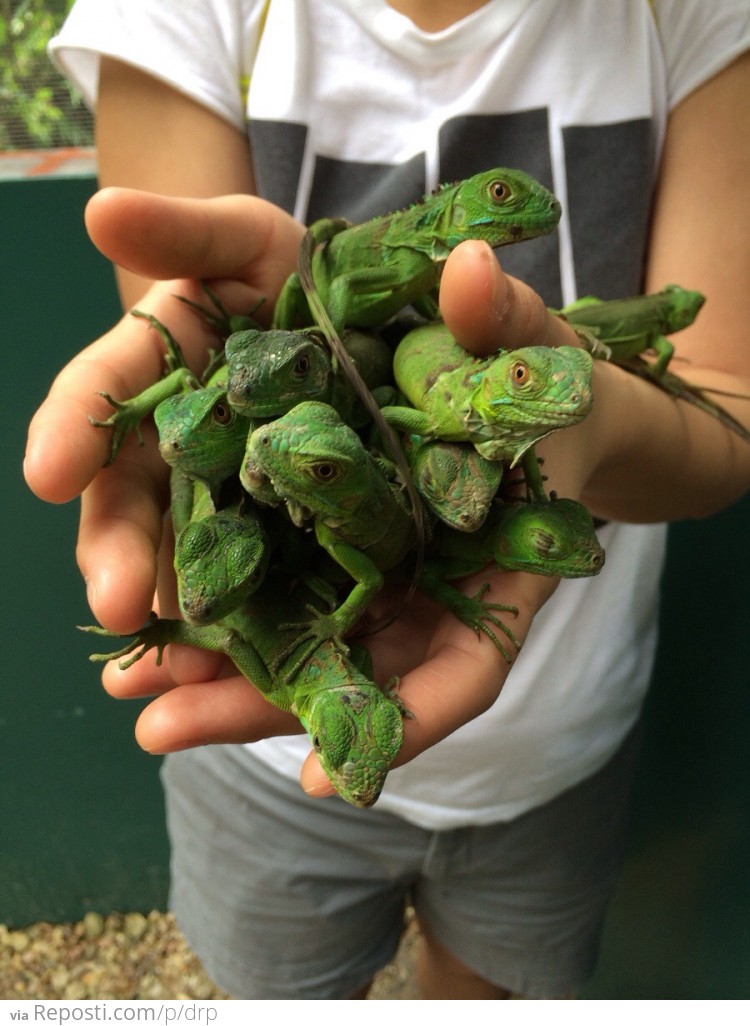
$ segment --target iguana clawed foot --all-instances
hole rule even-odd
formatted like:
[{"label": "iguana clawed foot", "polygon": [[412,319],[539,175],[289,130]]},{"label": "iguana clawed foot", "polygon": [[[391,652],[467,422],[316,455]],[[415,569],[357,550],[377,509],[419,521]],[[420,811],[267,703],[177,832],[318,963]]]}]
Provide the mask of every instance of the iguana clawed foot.
[{"label": "iguana clawed foot", "polygon": [[517,653],[521,645],[511,628],[493,613],[504,612],[518,616],[518,607],[511,605],[484,602],[483,596],[490,587],[489,583],[484,583],[473,596],[466,595],[448,583],[427,572],[422,578],[420,585],[424,590],[448,609],[463,623],[472,628],[477,634],[484,633],[493,643],[508,664],[513,661],[513,656],[499,639],[493,627],[504,633]]},{"label": "iguana clawed foot", "polygon": [[89,656],[91,662],[106,662],[119,659],[119,669],[125,670],[143,657],[152,647],[157,649],[157,665],[161,664],[165,647],[174,641],[175,625],[179,626],[180,621],[165,620],[159,619],[156,613],[151,612],[147,625],[134,635],[122,635],[97,625],[79,626],[78,630],[110,638],[130,638],[127,644],[118,650],[108,653],[96,653]]},{"label": "iguana clawed foot", "polygon": [[489,588],[489,584],[484,583],[473,597],[456,591],[456,598],[451,600],[450,609],[461,621],[472,628],[478,635],[482,632],[490,639],[506,661],[512,664],[513,657],[500,640],[492,627],[496,627],[508,638],[516,652],[520,650],[521,644],[510,627],[493,614],[496,612],[508,612],[514,616],[518,616],[518,608],[511,605],[485,602],[482,597]]},{"label": "iguana clawed foot", "polygon": [[315,606],[307,605],[306,610],[312,614],[313,619],[294,623],[285,622],[278,625],[280,631],[297,631],[296,637],[275,656],[270,666],[273,673],[278,673],[282,665],[287,662],[297,649],[301,649],[291,663],[284,667],[285,676],[293,677],[321,644],[328,641],[343,655],[349,656],[349,649],[342,639],[340,625],[334,614],[322,614]]},{"label": "iguana clawed foot", "polygon": [[106,420],[99,420],[88,414],[88,421],[96,427],[113,429],[109,454],[105,465],[112,463],[119,452],[126,438],[131,432],[135,432],[138,443],[141,447],[144,443],[140,425],[141,421],[148,411],[144,411],[137,398],[123,401],[115,400],[108,392],[98,391],[98,395],[102,396],[114,411]]},{"label": "iguana clawed foot", "polygon": [[396,705],[404,719],[416,719],[415,714],[410,710],[406,706],[398,694],[401,678],[395,674],[387,680],[383,686],[383,693],[392,703]]}]

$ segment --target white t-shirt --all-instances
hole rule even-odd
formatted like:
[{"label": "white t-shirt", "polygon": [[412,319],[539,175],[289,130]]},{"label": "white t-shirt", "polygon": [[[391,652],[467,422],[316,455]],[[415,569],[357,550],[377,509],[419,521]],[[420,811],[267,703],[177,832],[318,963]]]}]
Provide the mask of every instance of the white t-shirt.
[{"label": "white t-shirt", "polygon": [[[564,207],[558,234],[499,251],[504,268],[532,283],[553,307],[590,292],[604,298],[640,292],[653,184],[670,109],[750,46],[749,0],[611,0],[494,0],[443,32],[426,34],[381,0],[185,0],[177,4],[140,0],[79,0],[50,53],[95,105],[99,54],[114,56],[161,78],[250,135],[259,192],[307,222],[324,215],[361,219],[401,207],[440,183],[496,166],[522,167],[554,190]],[[603,766],[637,719],[653,665],[665,527],[609,524],[599,531],[608,559],[597,578],[563,582],[538,617],[502,692],[492,708],[389,777],[378,806],[428,828],[442,829],[509,819],[553,797]],[[252,746],[258,757],[294,779],[310,744],[303,737],[269,739]]]}]

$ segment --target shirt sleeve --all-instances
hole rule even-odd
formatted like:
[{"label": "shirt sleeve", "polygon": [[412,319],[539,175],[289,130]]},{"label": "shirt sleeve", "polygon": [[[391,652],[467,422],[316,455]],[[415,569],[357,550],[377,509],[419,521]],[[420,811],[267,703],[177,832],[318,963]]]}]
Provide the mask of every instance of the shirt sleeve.
[{"label": "shirt sleeve", "polygon": [[652,5],[666,66],[670,109],[750,48],[750,0],[712,0],[711,4],[703,0],[653,0]]},{"label": "shirt sleeve", "polygon": [[183,0],[179,3],[164,3],[157,0],[77,0],[60,33],[50,41],[49,54],[56,66],[76,85],[91,108],[96,106],[100,56],[108,56],[139,68],[192,98],[241,130],[245,124],[245,91],[260,36],[266,5],[262,0]]}]

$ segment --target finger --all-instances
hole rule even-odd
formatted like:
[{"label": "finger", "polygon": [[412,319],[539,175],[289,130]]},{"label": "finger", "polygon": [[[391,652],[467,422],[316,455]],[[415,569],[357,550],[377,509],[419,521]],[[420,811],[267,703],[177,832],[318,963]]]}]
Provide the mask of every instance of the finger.
[{"label": "finger", "polygon": [[563,322],[549,313],[542,298],[524,282],[505,274],[490,247],[484,242],[471,240],[460,244],[448,257],[441,277],[440,294],[440,310],[446,324],[460,345],[476,355],[486,356],[500,348],[508,349],[534,345],[556,345],[576,343],[575,333]]},{"label": "finger", "polygon": [[136,740],[149,753],[160,754],[212,743],[235,744],[257,741],[265,737],[303,732],[299,721],[292,715],[275,708],[243,677],[235,672],[230,676],[201,683],[183,684],[158,697],[143,710],[136,724]]},{"label": "finger", "polygon": [[[53,503],[66,502],[80,494],[97,474],[109,456],[112,442],[112,429],[92,426],[90,417],[104,422],[113,412],[112,406],[97,392],[104,391],[119,402],[136,396],[162,376],[165,368],[165,347],[159,333],[146,321],[127,314],[116,326],[77,355],[57,376],[46,399],[33,418],[29,428],[24,467],[27,484],[40,498]],[[171,293],[180,283],[156,284],[144,300],[143,307],[166,323],[179,342],[189,363],[195,368],[215,338],[201,319]]]},{"label": "finger", "polygon": [[207,199],[191,199],[162,196],[135,190],[110,187],[102,190],[89,201],[85,216],[86,226],[92,240],[105,256],[136,274],[155,279],[186,278],[239,278],[251,281],[261,293],[273,300],[296,262],[297,252],[304,230],[302,225],[275,205],[256,197],[240,195]]},{"label": "finger", "polygon": [[79,567],[86,583],[88,600],[93,613],[106,628],[121,633],[132,633],[142,625],[152,608],[157,574],[157,556],[162,534],[163,511],[168,501],[168,477],[153,444],[141,450],[132,443],[121,453],[116,464],[101,470],[83,494],[76,555]]},{"label": "finger", "polygon": [[166,651],[166,656],[159,661],[155,650],[148,651],[136,662],[122,670],[116,659],[106,664],[102,673],[102,681],[104,688],[112,697],[120,699],[153,697],[182,685],[210,682],[221,677],[232,677],[237,675],[236,666],[222,655],[186,646],[170,645]]},{"label": "finger", "polygon": [[[138,661],[126,669],[121,669],[119,663],[115,660],[108,662],[102,672],[102,684],[107,694],[118,700],[150,698],[164,693],[177,687],[169,662],[164,660],[157,666],[157,652],[149,651]],[[210,679],[209,675],[203,679]]]}]

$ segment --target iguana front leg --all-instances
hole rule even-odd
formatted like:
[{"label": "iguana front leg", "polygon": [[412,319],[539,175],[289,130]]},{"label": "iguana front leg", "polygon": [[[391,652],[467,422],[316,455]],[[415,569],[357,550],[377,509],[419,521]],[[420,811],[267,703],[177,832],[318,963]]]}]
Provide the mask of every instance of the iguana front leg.
[{"label": "iguana front leg", "polygon": [[107,392],[98,392],[115,411],[107,420],[99,420],[90,415],[88,419],[93,426],[113,429],[110,449],[105,465],[112,464],[128,435],[135,431],[139,445],[144,445],[140,425],[147,416],[151,415],[162,401],[188,389],[198,387],[198,382],[186,364],[179,344],[166,327],[153,315],[134,309],[130,315],[147,321],[160,333],[165,345],[165,363],[168,372],[166,376],[134,397],[122,401],[116,400]]},{"label": "iguana front leg", "polygon": [[231,658],[241,673],[263,694],[266,699],[281,708],[288,708],[289,703],[284,701],[283,690],[270,673],[254,646],[230,627],[220,624],[193,627],[181,620],[161,618],[152,613],[149,623],[134,635],[120,635],[99,626],[85,626],[78,629],[104,637],[130,639],[126,645],[111,653],[96,653],[89,656],[92,662],[105,662],[118,659],[120,669],[126,670],[152,649],[157,649],[157,665],[161,664],[165,647],[172,644],[184,645],[224,654]]},{"label": "iguana front leg", "polygon": [[[302,283],[299,271],[290,274],[282,287],[275,306],[272,324],[272,329],[293,329],[297,327],[309,327],[315,323]],[[308,230],[311,237],[311,251],[316,247],[325,243],[352,225],[344,219],[324,218],[313,223]]]},{"label": "iguana front leg", "polygon": [[144,445],[140,426],[143,420],[151,414],[162,401],[184,391],[197,383],[188,368],[179,368],[157,382],[136,396],[122,401],[114,399],[109,393],[102,391],[96,393],[104,398],[114,411],[106,420],[101,420],[89,415],[87,420],[96,427],[113,429],[109,453],[105,465],[109,465],[114,461],[127,437],[131,432],[135,432],[139,445]]},{"label": "iguana front leg", "polygon": [[327,292],[326,306],[335,328],[340,332],[346,325],[375,326],[388,319],[394,305],[406,306],[411,302],[426,296],[438,280],[437,266],[423,254],[405,251],[386,266],[365,268],[344,272],[332,280]]}]

